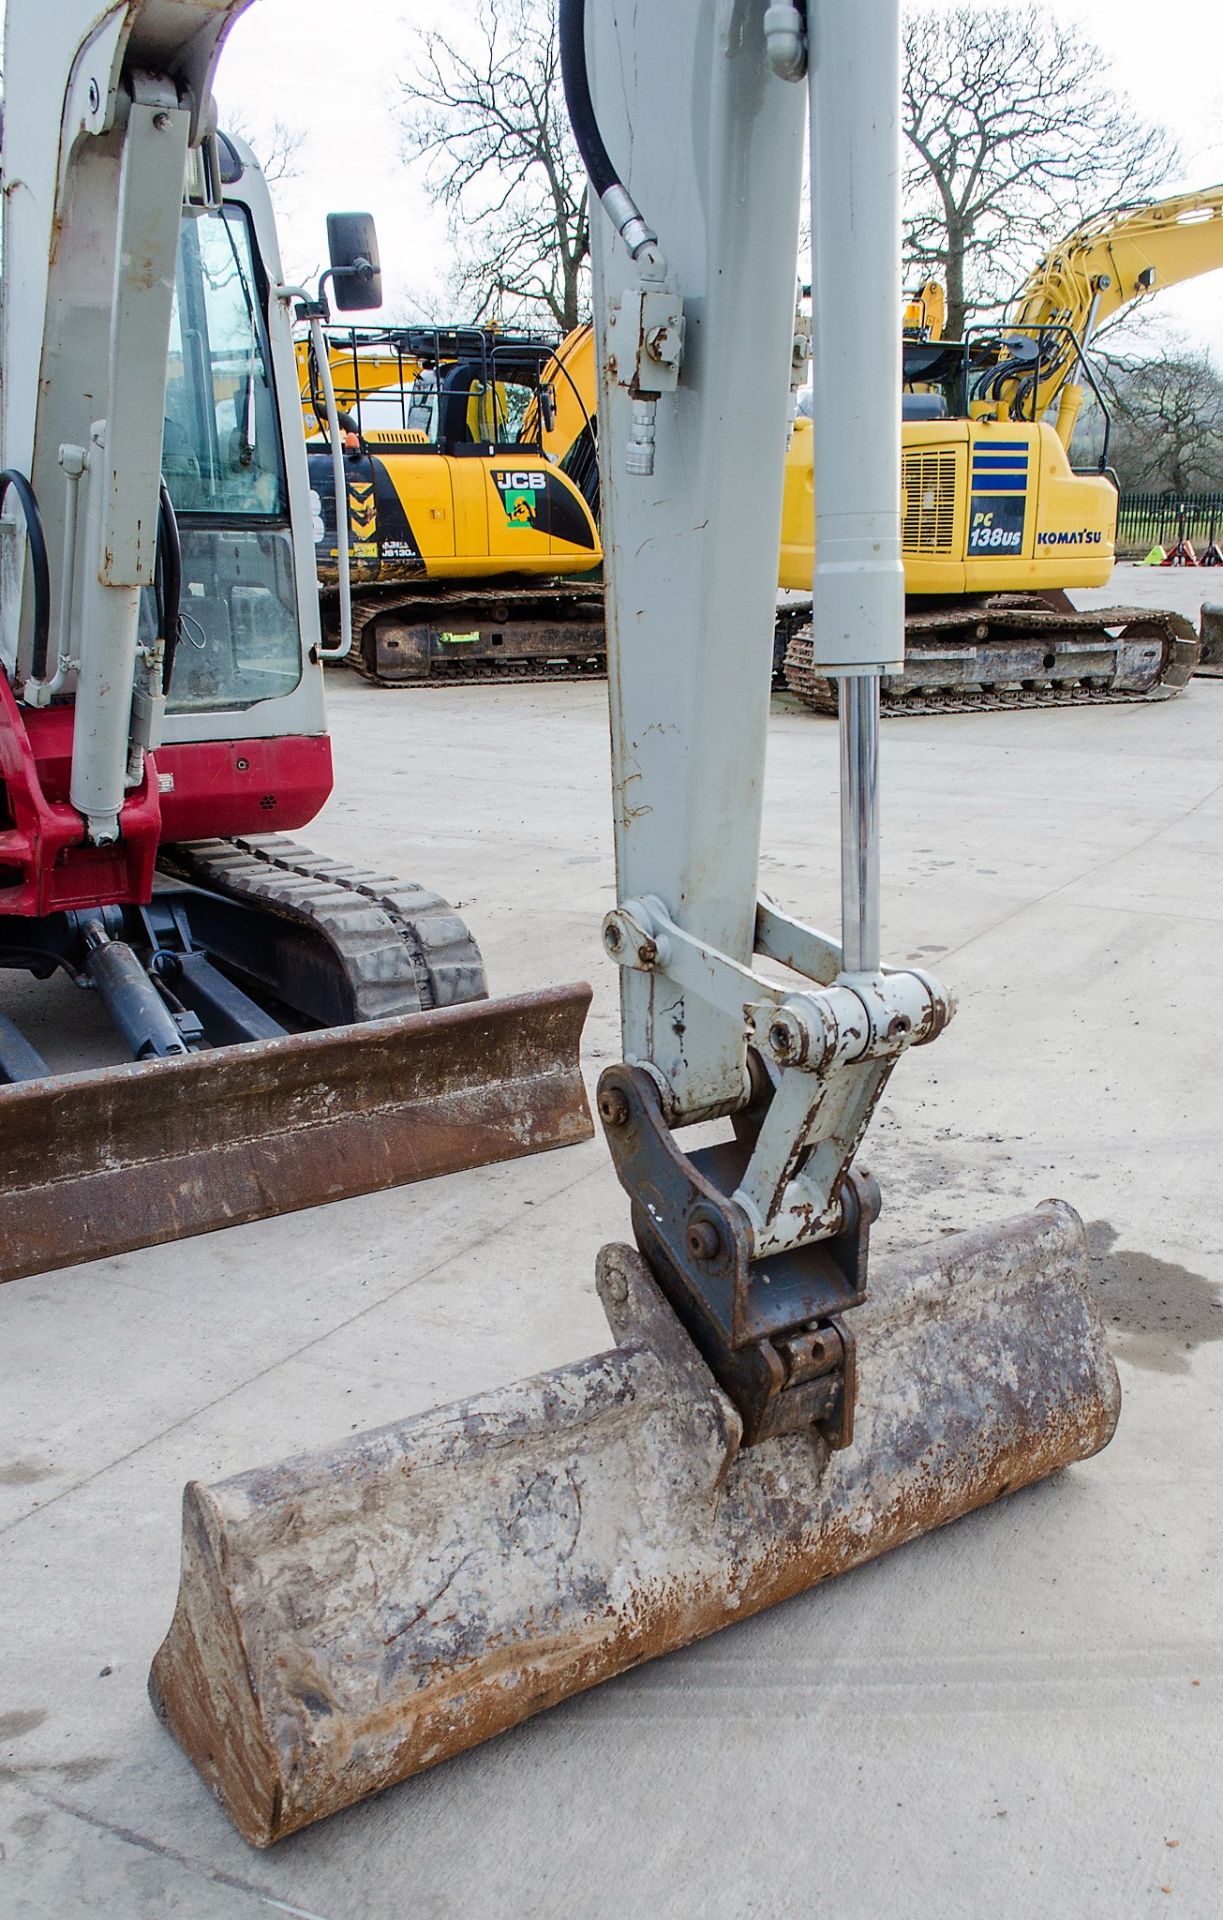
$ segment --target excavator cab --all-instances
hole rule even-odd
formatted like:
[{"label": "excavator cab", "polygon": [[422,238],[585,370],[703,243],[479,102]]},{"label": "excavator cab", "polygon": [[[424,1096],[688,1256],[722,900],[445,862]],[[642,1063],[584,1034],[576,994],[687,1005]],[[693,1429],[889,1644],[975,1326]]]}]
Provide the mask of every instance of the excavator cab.
[{"label": "excavator cab", "polygon": [[[306,673],[288,485],[249,214],[233,201],[184,223],[179,245],[168,364],[162,470],[178,536],[177,603],[166,622],[171,637],[166,670],[168,714],[239,712],[293,695]],[[159,619],[155,590],[147,591],[142,608],[144,630],[150,641]],[[270,709],[260,718],[280,725]]]}]

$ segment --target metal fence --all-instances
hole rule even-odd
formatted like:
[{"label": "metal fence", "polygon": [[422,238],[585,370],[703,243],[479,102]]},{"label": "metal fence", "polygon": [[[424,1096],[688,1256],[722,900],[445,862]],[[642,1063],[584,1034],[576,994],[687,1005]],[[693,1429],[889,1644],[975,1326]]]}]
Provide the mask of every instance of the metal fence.
[{"label": "metal fence", "polygon": [[1153,493],[1122,493],[1119,504],[1117,543],[1119,552],[1147,553],[1155,544],[1170,548],[1179,538],[1185,538],[1201,549],[1215,539],[1223,546],[1223,491],[1180,494],[1171,492]]}]

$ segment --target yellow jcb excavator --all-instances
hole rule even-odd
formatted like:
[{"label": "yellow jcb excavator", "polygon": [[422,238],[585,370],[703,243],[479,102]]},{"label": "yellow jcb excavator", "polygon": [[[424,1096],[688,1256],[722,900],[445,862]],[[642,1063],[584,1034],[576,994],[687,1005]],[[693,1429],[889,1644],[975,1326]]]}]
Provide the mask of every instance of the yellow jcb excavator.
[{"label": "yellow jcb excavator", "polygon": [[[1149,294],[1223,266],[1223,185],[1103,214],[1062,241],[1033,268],[1004,326],[942,341],[941,290],[924,288],[905,312],[902,489],[907,618],[905,671],[883,679],[882,698],[888,711],[918,713],[954,706],[1018,706],[1167,697],[1185,685],[1197,662],[1198,640],[1189,623],[1174,613],[1142,608],[1074,609],[1066,589],[1106,586],[1113,569],[1118,494],[1108,469],[1108,415],[1087,355],[1102,323]],[[799,419],[788,456],[781,564],[782,585],[803,589],[811,580],[812,455],[810,421]],[[836,697],[830,680],[814,672],[810,628],[792,638],[784,657],[784,683],[811,705],[831,711]],[[1086,388],[1094,392],[1104,417],[1104,445],[1090,472],[1071,465],[1071,444]]]},{"label": "yellow jcb excavator", "polygon": [[[344,431],[349,563],[353,585],[351,665],[382,683],[603,671],[605,657],[596,488],[592,498],[546,450],[579,445],[589,425],[585,395],[565,372],[564,349],[557,335],[476,327],[413,326],[332,331],[326,341],[329,370]],[[297,346],[315,516],[316,551],[324,629],[338,636],[341,600],[334,463],[326,435],[321,369],[309,339]],[[591,432],[587,480],[596,473]]]}]

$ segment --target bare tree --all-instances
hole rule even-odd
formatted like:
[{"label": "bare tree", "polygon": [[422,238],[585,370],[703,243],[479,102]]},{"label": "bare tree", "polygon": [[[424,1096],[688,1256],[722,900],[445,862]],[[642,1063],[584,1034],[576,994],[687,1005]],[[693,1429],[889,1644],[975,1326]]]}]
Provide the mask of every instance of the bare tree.
[{"label": "bare tree", "polygon": [[1123,490],[1151,490],[1183,493],[1223,486],[1223,379],[1206,353],[1182,347],[1145,359],[1110,357],[1102,368],[1114,424],[1109,457]]},{"label": "bare tree", "polygon": [[914,277],[941,276],[947,288],[947,336],[957,338],[973,313],[998,308],[1019,278],[1025,252],[1048,243],[1103,207],[1149,196],[1165,182],[1176,160],[1176,147],[1167,132],[1143,120],[1131,103],[1110,89],[1106,56],[1077,32],[1065,30],[1040,6],[1014,8],[957,7],[945,12],[912,12],[906,20],[903,125],[911,161],[906,170],[906,268]]},{"label": "bare tree", "polygon": [[245,113],[230,114],[226,129],[247,143],[255,154],[268,186],[295,180],[299,175],[298,159],[306,137],[304,129],[293,126],[279,118],[260,125],[257,131]]},{"label": "bare tree", "polygon": [[447,210],[455,260],[451,280],[456,297],[474,307],[474,317],[545,318],[567,332],[589,313],[589,220],[585,173],[573,143],[563,102],[555,28],[555,0],[490,0],[463,40],[435,30],[422,34],[416,66],[400,81],[405,155],[425,162],[432,199]]}]

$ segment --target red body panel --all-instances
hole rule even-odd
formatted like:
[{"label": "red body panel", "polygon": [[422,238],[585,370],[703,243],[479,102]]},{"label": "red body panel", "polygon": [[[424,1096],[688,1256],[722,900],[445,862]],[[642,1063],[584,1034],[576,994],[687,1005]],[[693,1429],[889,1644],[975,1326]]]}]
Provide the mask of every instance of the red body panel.
[{"label": "red body panel", "polygon": [[161,839],[164,843],[233,835],[297,830],[315,817],[331,793],[333,781],[330,740],[325,735],[163,745],[155,755],[161,782]]},{"label": "red body panel", "polygon": [[141,786],[129,795],[121,814],[121,839],[112,847],[85,846],[83,819],[68,802],[73,718],[69,707],[22,711],[17,705],[4,673],[0,677],[0,913],[37,917],[68,908],[147,900],[151,892],[160,818],[155,770],[150,759]]},{"label": "red body panel", "polygon": [[36,917],[71,908],[147,902],[151,895],[157,848],[165,842],[298,829],[316,815],[332,789],[331,745],[326,735],[176,744],[147,757],[142,785],[128,795],[121,812],[121,838],[112,848],[86,846],[82,818],[69,803],[73,716],[69,706],[37,710],[19,708],[5,675],[0,671],[0,914]]}]

